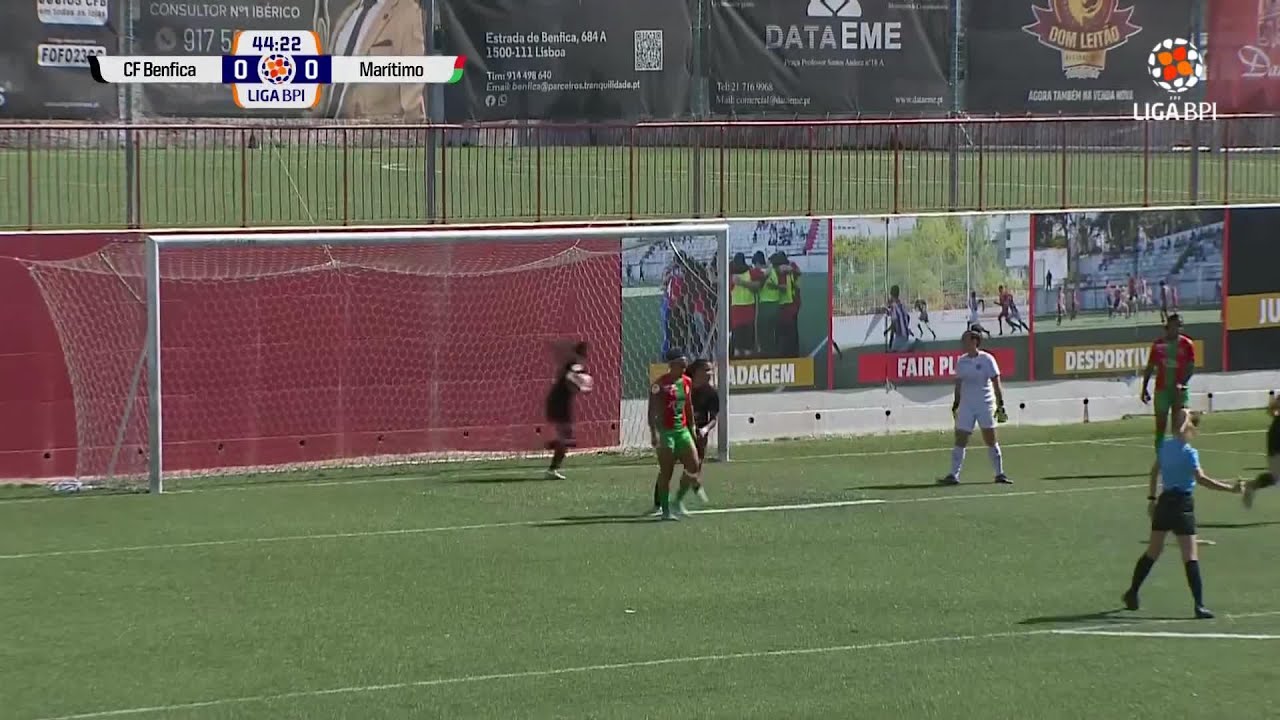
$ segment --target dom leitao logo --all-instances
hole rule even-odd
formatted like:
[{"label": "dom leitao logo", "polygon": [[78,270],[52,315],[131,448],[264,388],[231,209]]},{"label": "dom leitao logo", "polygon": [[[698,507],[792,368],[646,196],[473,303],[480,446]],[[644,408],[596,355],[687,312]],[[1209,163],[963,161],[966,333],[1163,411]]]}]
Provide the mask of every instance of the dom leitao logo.
[{"label": "dom leitao logo", "polygon": [[902,21],[868,21],[864,16],[861,0],[808,0],[806,13],[809,19],[803,24],[782,25],[768,24],[765,29],[766,48],[773,50],[803,50],[894,51],[902,50]]},{"label": "dom leitao logo", "polygon": [[1203,54],[1191,41],[1181,38],[1164,39],[1153,48],[1147,59],[1147,70],[1155,85],[1170,94],[1167,102],[1133,103],[1133,118],[1140,120],[1211,120],[1217,118],[1216,103],[1206,102],[1183,101],[1179,99],[1204,81],[1206,73],[1206,62]]},{"label": "dom leitao logo", "polygon": [[1121,46],[1143,29],[1132,22],[1134,7],[1119,7],[1120,0],[1049,0],[1048,7],[1032,6],[1036,22],[1022,27],[1024,31],[1037,37],[1040,43],[1061,53],[1062,67],[1065,77],[1075,79],[1096,79],[1105,70],[1108,52]]}]

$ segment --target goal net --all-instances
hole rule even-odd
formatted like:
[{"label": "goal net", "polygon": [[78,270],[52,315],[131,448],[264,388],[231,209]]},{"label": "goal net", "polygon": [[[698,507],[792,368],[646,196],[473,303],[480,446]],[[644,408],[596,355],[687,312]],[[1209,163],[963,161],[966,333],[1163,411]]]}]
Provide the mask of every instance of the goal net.
[{"label": "goal net", "polygon": [[665,349],[678,347],[693,355],[721,361],[728,353],[717,310],[727,289],[718,266],[727,238],[723,223],[550,229],[154,236],[144,241],[114,243],[83,257],[59,261],[27,261],[58,333],[74,398],[78,444],[77,473],[81,482],[161,488],[164,476],[205,476],[514,457],[544,452],[555,431],[545,420],[545,398],[558,364],[574,340],[590,343],[588,366],[596,386],[576,404],[576,438],[579,451],[622,451],[648,448],[647,390]]}]

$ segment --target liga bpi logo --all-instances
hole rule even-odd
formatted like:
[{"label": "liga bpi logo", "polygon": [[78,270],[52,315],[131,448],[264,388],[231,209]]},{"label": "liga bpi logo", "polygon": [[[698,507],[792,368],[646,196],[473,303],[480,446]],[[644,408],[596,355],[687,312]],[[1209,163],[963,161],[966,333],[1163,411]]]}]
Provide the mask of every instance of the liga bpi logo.
[{"label": "liga bpi logo", "polygon": [[258,65],[258,76],[263,84],[282,85],[292,82],[296,75],[296,65],[289,56],[276,54],[263,55]]},{"label": "liga bpi logo", "polygon": [[1133,118],[1139,120],[1212,120],[1217,118],[1216,103],[1208,102],[1179,102],[1175,99],[1198,86],[1206,77],[1206,61],[1204,56],[1191,41],[1181,38],[1170,38],[1162,41],[1153,48],[1146,61],[1148,73],[1156,87],[1170,93],[1170,101],[1164,102],[1133,103]]},{"label": "liga bpi logo", "polygon": [[1205,61],[1203,55],[1189,40],[1178,38],[1165,40],[1154,47],[1147,61],[1148,68],[1156,86],[1175,94],[1182,94],[1197,86],[1205,78]]}]

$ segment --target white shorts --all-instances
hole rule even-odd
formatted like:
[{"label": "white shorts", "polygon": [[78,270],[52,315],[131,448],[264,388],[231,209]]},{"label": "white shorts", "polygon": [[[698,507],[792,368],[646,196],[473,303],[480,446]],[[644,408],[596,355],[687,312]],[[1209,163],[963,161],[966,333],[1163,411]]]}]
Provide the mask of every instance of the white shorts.
[{"label": "white shorts", "polygon": [[988,430],[996,427],[994,412],[995,408],[989,404],[969,403],[962,403],[957,410],[955,418],[955,430],[965,432],[972,433],[976,424],[980,429]]}]

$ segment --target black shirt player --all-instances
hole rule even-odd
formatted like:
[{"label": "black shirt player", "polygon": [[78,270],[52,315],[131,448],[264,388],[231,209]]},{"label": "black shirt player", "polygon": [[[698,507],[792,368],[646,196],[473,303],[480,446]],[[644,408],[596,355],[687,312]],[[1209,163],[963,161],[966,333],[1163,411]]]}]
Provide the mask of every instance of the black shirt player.
[{"label": "black shirt player", "polygon": [[1260,489],[1274,486],[1280,473],[1280,395],[1273,396],[1269,404],[1268,410],[1273,419],[1267,433],[1266,444],[1266,450],[1268,457],[1267,471],[1260,474],[1254,479],[1245,484],[1243,499],[1246,508],[1253,507],[1255,493]]},{"label": "black shirt player", "polygon": [[[690,364],[686,372],[692,383],[691,403],[694,415],[695,430],[694,435],[700,467],[705,460],[709,435],[716,426],[720,409],[720,401],[718,389],[711,383],[711,366],[708,361],[699,359]],[[702,484],[700,474],[692,487],[699,499],[704,503],[710,501]]]},{"label": "black shirt player", "polygon": [[573,426],[574,419],[573,414],[575,398],[580,392],[589,392],[591,388],[591,377],[586,373],[585,362],[589,350],[587,342],[579,342],[574,345],[568,358],[559,366],[556,377],[546,397],[546,420],[555,427],[555,438],[547,444],[554,452],[550,465],[546,472],[548,479],[565,479],[559,470],[569,449],[575,446]]}]

